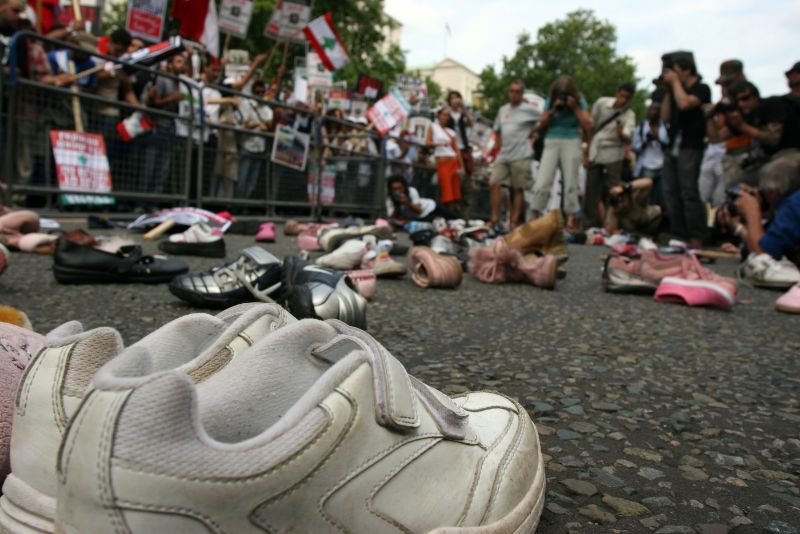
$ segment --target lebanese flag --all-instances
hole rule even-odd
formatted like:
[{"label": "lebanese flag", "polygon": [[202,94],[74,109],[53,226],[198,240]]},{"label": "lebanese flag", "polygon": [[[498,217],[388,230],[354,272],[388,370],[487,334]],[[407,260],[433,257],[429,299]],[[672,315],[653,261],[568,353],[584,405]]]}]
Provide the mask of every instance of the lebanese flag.
[{"label": "lebanese flag", "polygon": [[324,15],[313,20],[303,29],[304,34],[319,56],[322,63],[329,71],[336,71],[349,63],[349,57],[342,41],[335,29],[333,25],[332,14],[329,12]]},{"label": "lebanese flag", "polygon": [[202,43],[214,57],[219,57],[219,31],[217,11],[214,0],[175,0],[171,10],[171,17],[179,21],[180,25],[178,31],[180,35]]}]

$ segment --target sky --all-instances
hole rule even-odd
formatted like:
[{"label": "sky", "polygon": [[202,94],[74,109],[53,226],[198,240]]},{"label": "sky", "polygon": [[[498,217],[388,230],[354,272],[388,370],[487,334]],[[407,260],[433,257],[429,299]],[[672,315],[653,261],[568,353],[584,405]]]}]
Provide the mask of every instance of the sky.
[{"label": "sky", "polygon": [[[640,86],[650,88],[649,81],[660,72],[660,57],[664,52],[681,49],[693,51],[701,75],[711,87],[715,99],[719,98],[719,87],[712,83],[718,78],[720,62],[735,57],[743,61],[747,77],[758,86],[763,96],[788,92],[784,72],[800,59],[800,1],[796,0],[626,0],[579,2],[564,0],[558,2],[499,0],[385,0],[385,11],[402,23],[401,48],[406,52],[408,67],[431,65],[447,56],[462,63],[477,73],[490,64],[500,69],[502,57],[515,54],[517,35],[526,30],[535,39],[538,29],[546,23],[565,18],[567,13],[580,8],[592,9],[597,17],[613,24],[617,30],[617,54],[630,56],[636,65]],[[445,26],[451,29],[449,37]]]}]

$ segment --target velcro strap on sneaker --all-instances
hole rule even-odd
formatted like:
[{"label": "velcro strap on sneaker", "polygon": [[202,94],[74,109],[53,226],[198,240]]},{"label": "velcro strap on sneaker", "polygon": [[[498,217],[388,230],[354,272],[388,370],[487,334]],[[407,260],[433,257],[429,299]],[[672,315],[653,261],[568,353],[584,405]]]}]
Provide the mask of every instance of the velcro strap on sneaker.
[{"label": "velcro strap on sneaker", "polygon": [[268,251],[267,250],[257,246],[253,246],[247,248],[242,251],[242,255],[246,257],[255,263],[260,266],[264,266],[275,263],[280,263],[280,260]]},{"label": "velcro strap on sneaker", "polygon": [[376,411],[379,423],[384,426],[400,430],[419,427],[421,423],[416,405],[417,399],[411,384],[411,380],[402,364],[392,356],[384,348],[368,335],[362,331],[335,320],[329,320],[329,324],[343,335],[314,350],[314,354],[333,363],[343,358],[355,350],[362,350],[366,354],[373,373]]}]

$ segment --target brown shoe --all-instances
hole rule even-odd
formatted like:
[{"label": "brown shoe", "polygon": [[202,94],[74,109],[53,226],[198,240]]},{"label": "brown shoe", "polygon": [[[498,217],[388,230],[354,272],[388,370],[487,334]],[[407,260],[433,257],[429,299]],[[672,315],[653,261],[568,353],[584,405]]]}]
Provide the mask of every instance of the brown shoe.
[{"label": "brown shoe", "polygon": [[566,248],[563,235],[564,221],[563,216],[560,210],[553,210],[548,214],[531,221],[519,227],[504,237],[509,246],[519,250],[524,254],[537,250],[548,254],[559,255],[566,253]]},{"label": "brown shoe", "polygon": [[459,261],[456,257],[439,255],[429,247],[421,246],[415,246],[410,249],[408,257],[413,282],[419,286],[425,288],[431,287],[454,288],[461,284],[463,271]]}]

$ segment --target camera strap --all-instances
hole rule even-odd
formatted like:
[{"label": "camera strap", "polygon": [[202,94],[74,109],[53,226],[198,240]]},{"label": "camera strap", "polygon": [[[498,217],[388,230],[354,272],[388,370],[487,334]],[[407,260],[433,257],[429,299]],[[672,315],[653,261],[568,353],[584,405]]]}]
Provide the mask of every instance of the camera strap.
[{"label": "camera strap", "polygon": [[599,133],[604,128],[624,113],[628,110],[628,105],[626,105],[600,124],[600,126],[594,128],[594,134]]}]

